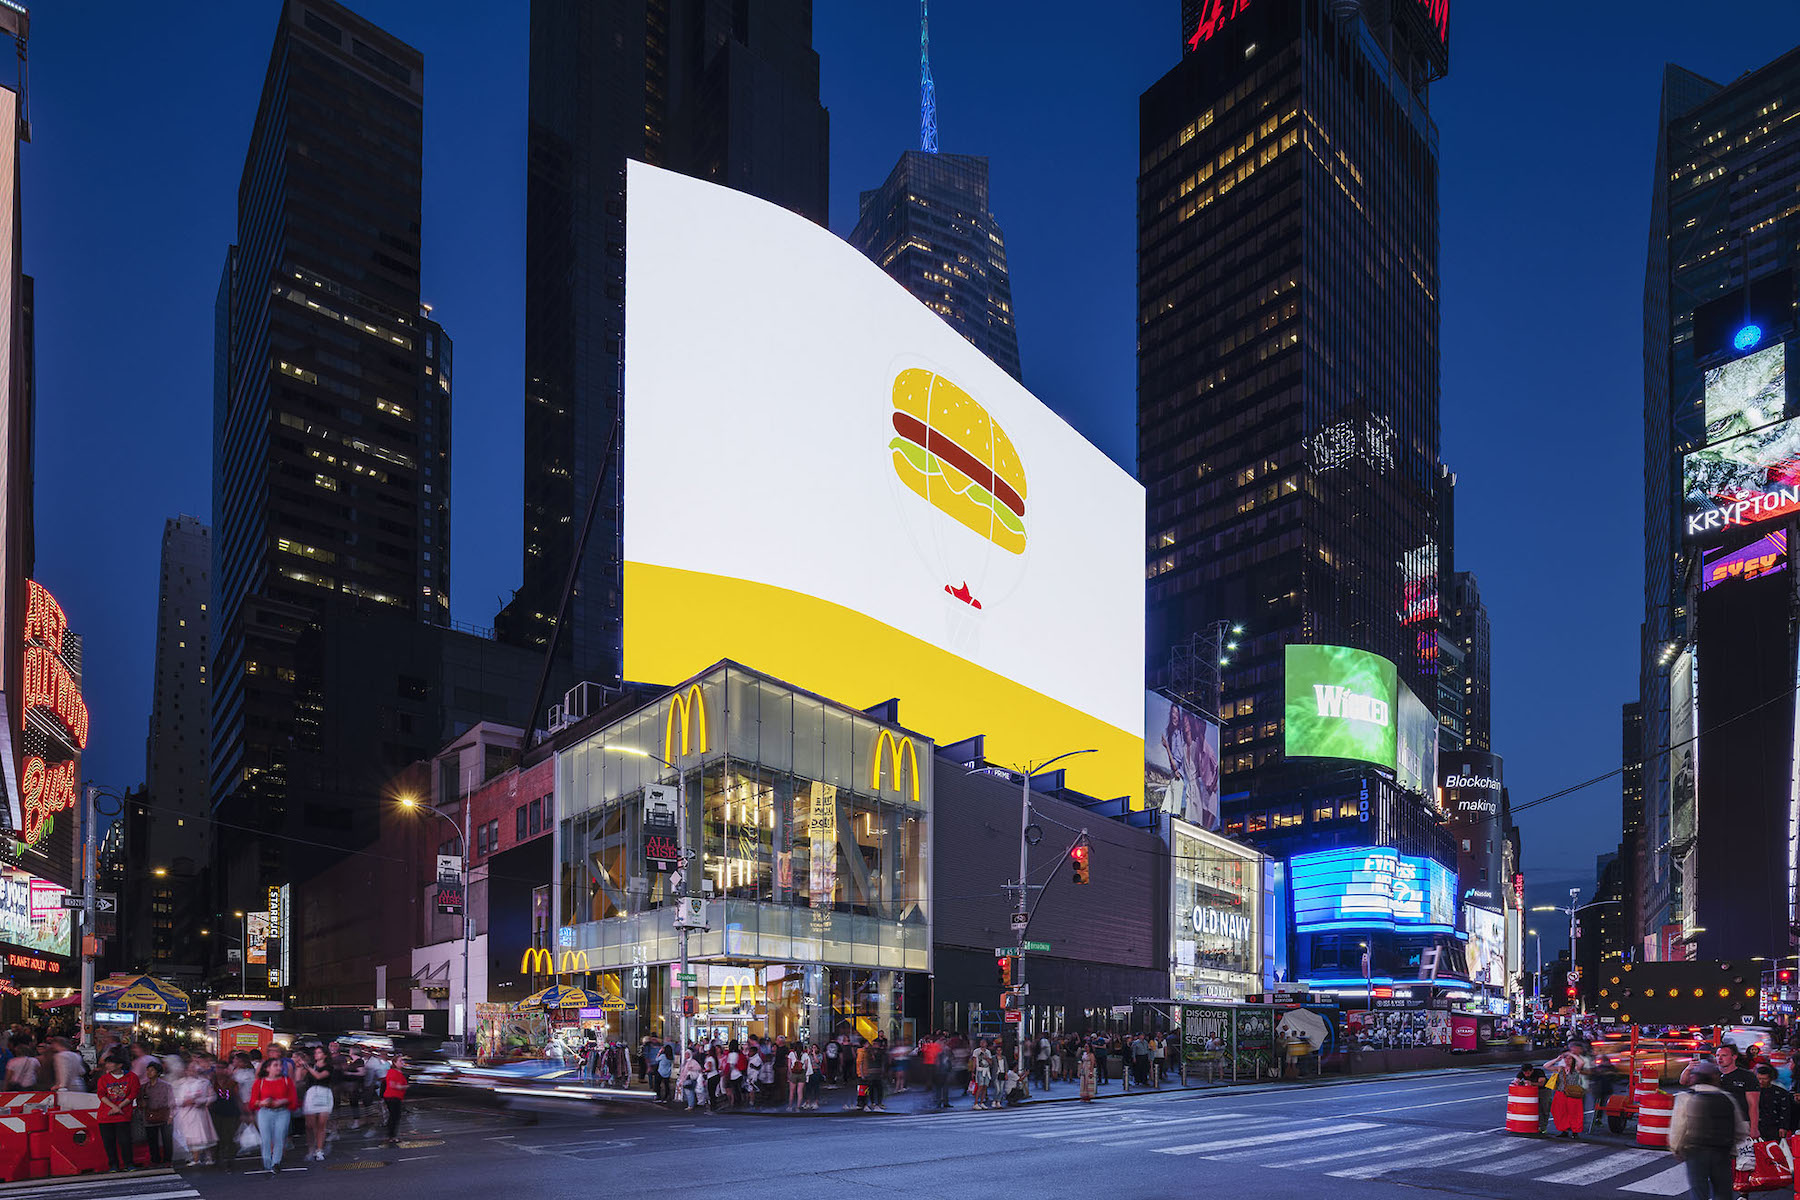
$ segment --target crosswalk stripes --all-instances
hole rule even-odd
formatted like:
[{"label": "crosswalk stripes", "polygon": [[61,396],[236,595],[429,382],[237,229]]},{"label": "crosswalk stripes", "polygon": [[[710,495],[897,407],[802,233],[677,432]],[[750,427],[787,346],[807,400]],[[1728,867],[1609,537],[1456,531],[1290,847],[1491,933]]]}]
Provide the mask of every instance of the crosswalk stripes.
[{"label": "crosswalk stripes", "polygon": [[1434,1131],[1395,1123],[1372,1114],[1336,1114],[1285,1123],[1274,1130],[1242,1106],[1214,1111],[1211,1102],[1126,1111],[1082,1106],[1055,1111],[971,1112],[918,1119],[925,1123],[959,1123],[1045,1146],[1078,1146],[1099,1151],[1139,1152],[1255,1164],[1273,1170],[1313,1171],[1323,1178],[1370,1180],[1419,1173],[1439,1177],[1459,1174],[1543,1185],[1545,1198],[1606,1194],[1624,1196],[1679,1196],[1686,1192],[1685,1168],[1669,1162],[1665,1152],[1594,1141],[1552,1143],[1509,1137],[1494,1128]]},{"label": "crosswalk stripes", "polygon": [[1626,1150],[1610,1153],[1597,1160],[1586,1162],[1555,1173],[1535,1177],[1537,1182],[1583,1185],[1594,1183],[1621,1174],[1652,1161],[1666,1160],[1666,1152],[1647,1150]]},{"label": "crosswalk stripes", "polygon": [[1173,1155],[1193,1155],[1214,1151],[1294,1140],[1296,1136],[1322,1137],[1377,1128],[1377,1124],[1369,1122],[1343,1122],[1321,1127],[1293,1128],[1274,1133],[1255,1136],[1194,1143],[1184,1145],[1155,1148],[1152,1152]]},{"label": "crosswalk stripes", "polygon": [[1672,1167],[1652,1176],[1621,1186],[1618,1190],[1639,1194],[1667,1196],[1678,1196],[1689,1190],[1685,1164]]},{"label": "crosswalk stripes", "polygon": [[151,1175],[141,1174],[114,1176],[101,1174],[67,1177],[31,1186],[8,1186],[2,1194],[9,1200],[85,1200],[195,1200],[201,1195],[179,1175],[171,1172]]}]

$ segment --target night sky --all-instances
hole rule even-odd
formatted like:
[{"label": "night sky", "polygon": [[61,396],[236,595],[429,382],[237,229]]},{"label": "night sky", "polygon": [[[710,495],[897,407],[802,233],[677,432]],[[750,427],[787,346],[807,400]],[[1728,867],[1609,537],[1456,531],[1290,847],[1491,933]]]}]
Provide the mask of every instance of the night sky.
[{"label": "night sky", "polygon": [[[1478,573],[1494,629],[1494,736],[1516,805],[1619,766],[1619,704],[1634,697],[1641,602],[1641,294],[1660,70],[1669,59],[1724,82],[1800,43],[1800,9],[1789,0],[1740,0],[1716,10],[1665,0],[1611,0],[1549,9],[1465,1],[1451,9],[1451,75],[1431,95],[1442,148],[1443,458],[1459,474],[1456,567]],[[24,149],[24,266],[38,281],[38,577],[58,595],[86,643],[86,687],[94,728],[84,773],[114,787],[143,779],[160,530],[167,515],[210,515],[211,306],[234,223],[236,189],[276,19],[275,0],[201,4],[187,17],[137,3],[34,4],[29,106],[35,142]],[[1006,233],[1026,384],[1129,470],[1135,444],[1134,267],[1137,96],[1178,58],[1178,0],[1123,0],[1104,6],[1060,0],[940,0],[931,14],[941,149],[992,158],[993,208]],[[424,51],[427,83],[424,295],[454,339],[453,616],[483,627],[519,581],[526,4],[363,0],[358,10]],[[916,7],[907,0],[818,0],[816,38],[832,125],[832,229],[850,230],[860,190],[875,187],[918,136]],[[1562,901],[1619,838],[1619,787],[1615,778],[1522,816],[1531,902]],[[1539,924],[1547,954],[1567,936],[1554,916]]]}]

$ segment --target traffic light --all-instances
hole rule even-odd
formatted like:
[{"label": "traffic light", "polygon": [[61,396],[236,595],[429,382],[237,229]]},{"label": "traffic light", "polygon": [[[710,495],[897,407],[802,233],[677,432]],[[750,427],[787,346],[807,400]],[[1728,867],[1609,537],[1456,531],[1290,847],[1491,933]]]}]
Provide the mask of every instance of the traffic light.
[{"label": "traffic light", "polygon": [[1565,991],[1566,997],[1572,1001],[1577,995],[1577,990],[1576,986],[1571,984],[1566,986]]},{"label": "traffic light", "polygon": [[1793,969],[1789,969],[1783,968],[1778,970],[1777,975],[1778,983],[1784,987],[1793,984],[1795,977],[1795,973]]},{"label": "traffic light", "polygon": [[1013,966],[1013,959],[1009,954],[997,957],[998,980],[1001,987],[1008,988],[1012,986]]},{"label": "traffic light", "polygon": [[1077,885],[1087,885],[1089,881],[1089,847],[1084,843],[1075,845],[1070,852],[1070,856],[1072,867],[1073,883]]}]

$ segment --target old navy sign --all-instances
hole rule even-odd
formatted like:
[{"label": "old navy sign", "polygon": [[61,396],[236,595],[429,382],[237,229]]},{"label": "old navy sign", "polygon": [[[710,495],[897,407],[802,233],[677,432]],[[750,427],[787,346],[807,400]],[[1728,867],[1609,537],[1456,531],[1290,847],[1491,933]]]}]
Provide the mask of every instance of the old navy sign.
[{"label": "old navy sign", "polygon": [[1208,935],[1224,937],[1236,942],[1248,942],[1251,936],[1251,923],[1249,917],[1241,913],[1196,904],[1189,915],[1194,932],[1199,935]]}]

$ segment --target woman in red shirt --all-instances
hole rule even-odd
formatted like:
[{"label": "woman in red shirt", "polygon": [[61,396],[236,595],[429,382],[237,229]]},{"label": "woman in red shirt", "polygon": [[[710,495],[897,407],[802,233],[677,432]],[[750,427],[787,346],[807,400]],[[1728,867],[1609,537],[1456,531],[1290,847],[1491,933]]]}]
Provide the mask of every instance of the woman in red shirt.
[{"label": "woman in red shirt", "polygon": [[402,1115],[403,1103],[408,1084],[404,1071],[405,1060],[397,1053],[383,1080],[382,1093],[387,1112],[386,1145],[398,1145],[397,1132]]},{"label": "woman in red shirt", "polygon": [[248,1099],[249,1108],[255,1115],[260,1138],[263,1167],[271,1173],[278,1173],[297,1098],[292,1080],[286,1075],[281,1054],[272,1052],[261,1064]]},{"label": "woman in red shirt", "polygon": [[123,1052],[116,1052],[108,1057],[106,1071],[97,1081],[95,1091],[99,1101],[97,1122],[111,1172],[124,1172],[134,1169],[131,1121],[140,1086],[137,1075],[127,1069]]}]

